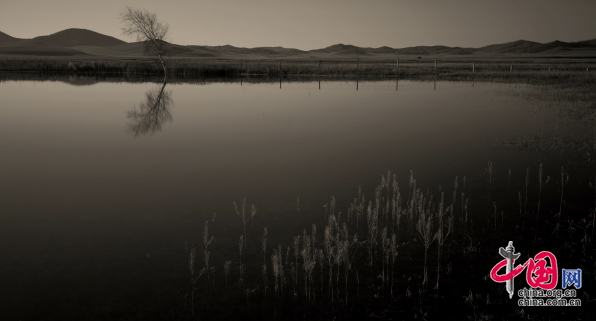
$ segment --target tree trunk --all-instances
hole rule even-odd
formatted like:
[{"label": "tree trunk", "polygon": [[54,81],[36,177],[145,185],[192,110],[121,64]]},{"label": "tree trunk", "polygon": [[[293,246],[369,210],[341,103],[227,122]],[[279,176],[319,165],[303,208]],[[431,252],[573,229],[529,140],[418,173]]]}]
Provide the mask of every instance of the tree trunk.
[{"label": "tree trunk", "polygon": [[160,53],[158,56],[158,57],[162,65],[164,73],[164,81],[167,77],[167,71],[164,60],[163,59]]}]

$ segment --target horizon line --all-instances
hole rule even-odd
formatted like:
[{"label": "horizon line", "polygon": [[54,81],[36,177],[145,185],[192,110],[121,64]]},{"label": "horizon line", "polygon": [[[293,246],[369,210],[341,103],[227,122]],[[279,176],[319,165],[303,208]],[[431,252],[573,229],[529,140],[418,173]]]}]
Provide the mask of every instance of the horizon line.
[{"label": "horizon line", "polygon": [[[293,47],[273,46],[240,47],[229,44],[229,43],[221,45],[212,45],[184,44],[186,45],[177,44],[172,41],[168,42],[171,44],[181,46],[193,46],[216,47],[230,46],[236,48],[250,49],[261,48],[279,48],[299,50],[307,52],[315,50],[327,49],[327,48],[338,45],[351,46],[359,48],[366,48],[377,49],[385,47],[396,50],[403,49],[421,47],[442,47],[469,49],[477,49],[493,45],[498,45],[512,43],[521,41],[532,42],[538,44],[546,44],[555,42],[572,43],[579,43],[587,41],[596,40],[596,38],[593,39],[589,39],[577,41],[562,41],[557,39],[549,42],[543,42],[545,43],[523,39],[500,43],[492,43],[484,46],[476,47],[466,47],[437,44],[433,45],[421,45],[402,47],[393,47],[385,45],[378,47],[369,47],[350,44],[338,43],[330,45],[326,47],[310,49],[306,50]],[[134,41],[129,42],[116,37],[98,32],[90,29],[73,27],[65,29],[46,35],[42,35],[31,38],[21,38],[15,37],[1,31],[1,32],[10,37],[20,40],[31,40],[40,37],[50,36],[68,30],[81,30],[93,32],[104,36],[111,37],[129,44],[138,43]]]}]

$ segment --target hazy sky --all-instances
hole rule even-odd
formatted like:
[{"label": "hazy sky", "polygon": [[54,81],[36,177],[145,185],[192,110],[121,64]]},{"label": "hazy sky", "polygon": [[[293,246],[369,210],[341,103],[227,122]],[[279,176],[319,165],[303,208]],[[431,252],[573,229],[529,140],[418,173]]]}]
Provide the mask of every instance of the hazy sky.
[{"label": "hazy sky", "polygon": [[18,38],[27,38],[54,33],[69,28],[85,28],[127,41],[133,41],[121,35],[119,13],[126,5],[143,8],[156,13],[159,20],[170,23],[171,41],[183,45],[222,45],[229,44],[242,47],[279,46],[308,50],[321,48],[340,43],[369,47],[387,46],[397,48],[420,45],[439,45],[475,47],[524,39],[538,42],[587,40],[596,38],[596,0],[297,0],[293,1],[279,0],[105,0],[98,1],[72,0],[0,0],[0,31]]}]

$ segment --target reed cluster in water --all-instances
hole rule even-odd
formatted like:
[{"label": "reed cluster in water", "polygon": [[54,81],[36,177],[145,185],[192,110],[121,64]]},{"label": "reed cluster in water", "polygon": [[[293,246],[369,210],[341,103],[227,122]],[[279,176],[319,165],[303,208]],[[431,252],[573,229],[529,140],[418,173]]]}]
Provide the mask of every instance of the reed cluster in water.
[{"label": "reed cluster in water", "polygon": [[[237,255],[218,258],[224,263],[223,272],[219,277],[208,261],[209,253],[206,249],[213,239],[208,234],[208,223],[204,223],[205,265],[198,275],[190,268],[191,291],[189,291],[191,310],[199,307],[207,315],[216,293],[207,293],[195,302],[196,287],[204,287],[207,292],[225,291],[227,299],[244,301],[243,312],[259,314],[264,318],[307,317],[317,315],[339,316],[346,318],[393,312],[397,315],[423,318],[432,312],[431,307],[441,306],[439,299],[453,295],[454,275],[446,279],[441,277],[454,273],[455,268],[464,269],[481,256],[481,247],[494,254],[514,233],[521,233],[525,248],[541,243],[540,236],[567,233],[552,251],[558,251],[576,245],[580,237],[584,255],[594,255],[589,246],[593,241],[595,209],[583,216],[581,234],[578,228],[578,216],[564,215],[564,189],[568,188],[569,174],[561,168],[561,186],[556,188],[554,202],[546,202],[542,196],[547,186],[542,162],[536,167],[537,176],[531,175],[528,167],[518,190],[510,191],[511,200],[498,199],[501,205],[498,210],[495,199],[503,196],[503,190],[510,190],[511,168],[504,183],[500,187],[495,164],[490,161],[485,183],[476,183],[471,189],[465,178],[456,177],[451,189],[440,188],[434,193],[420,188],[412,172],[406,189],[399,186],[396,175],[389,172],[383,176],[371,199],[366,199],[360,188],[345,213],[339,210],[334,197],[324,205],[324,225],[312,224],[286,243],[272,243],[270,228],[264,227],[262,234],[245,232],[248,216],[243,215],[245,203],[240,207],[235,205],[238,215],[243,217]],[[502,284],[490,284],[490,290],[469,292],[467,287],[458,301],[470,304],[470,311],[460,311],[465,315],[486,314],[490,305],[504,300],[505,295],[498,296]],[[468,215],[469,193],[477,198],[473,204],[478,212]],[[489,253],[490,261],[481,275],[486,275],[499,258]],[[188,254],[189,264],[193,266],[196,255],[193,246]],[[536,203],[532,210],[527,206],[530,191]],[[209,283],[222,282],[219,287],[209,287]],[[237,275],[237,282],[230,282],[230,275]],[[531,227],[530,233],[525,234],[526,224]],[[202,273],[208,276],[197,282]],[[524,192],[526,206],[521,204]],[[484,198],[492,201],[488,205]],[[533,184],[535,191],[529,190]]]}]

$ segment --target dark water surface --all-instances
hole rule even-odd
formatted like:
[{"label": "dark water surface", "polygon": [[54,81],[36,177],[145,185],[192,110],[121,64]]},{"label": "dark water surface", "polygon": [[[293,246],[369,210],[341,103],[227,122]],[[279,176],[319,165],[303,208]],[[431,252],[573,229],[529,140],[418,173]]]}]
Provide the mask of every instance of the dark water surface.
[{"label": "dark water surface", "polygon": [[422,181],[424,176],[440,181],[437,175],[451,178],[463,173],[471,165],[481,166],[493,155],[486,141],[534,131],[536,120],[521,101],[498,92],[511,90],[512,85],[439,82],[435,91],[433,82],[401,81],[397,92],[395,81],[358,84],[345,82],[324,82],[320,91],[317,83],[288,83],[279,88],[279,84],[216,83],[205,85],[168,84],[164,90],[171,101],[160,129],[134,134],[128,124],[127,114],[146,101],[146,94],[161,89],[161,84],[125,84],[101,83],[89,86],[73,86],[58,82],[3,82],[0,88],[4,106],[0,111],[0,147],[3,152],[0,174],[2,181],[2,215],[19,220],[82,218],[112,216],[141,218],[162,213],[196,212],[245,197],[254,200],[268,201],[286,197],[307,197],[320,194],[329,196],[346,186],[358,186],[374,180],[389,169],[407,176],[411,168]]},{"label": "dark water surface", "polygon": [[278,234],[300,232],[303,228],[284,225],[298,215],[321,216],[323,206],[333,194],[344,209],[360,185],[370,195],[383,174],[389,170],[396,173],[401,185],[407,186],[411,169],[422,187],[452,186],[454,177],[467,175],[469,187],[486,185],[482,175],[489,160],[499,165],[497,171],[503,183],[511,167],[521,180],[527,162],[518,152],[494,149],[488,142],[521,135],[541,134],[548,126],[547,121],[515,93],[527,89],[514,84],[456,82],[378,81],[371,82],[329,81],[313,82],[273,83],[214,83],[200,84],[102,83],[80,86],[59,82],[7,81],[0,83],[0,245],[3,304],[23,319],[49,316],[68,318],[93,315],[105,316],[115,311],[124,314],[137,310],[166,311],[173,302],[180,302],[185,290],[182,280],[188,275],[184,241],[199,243],[204,220],[211,220],[216,239],[237,239],[242,228],[234,212],[233,202],[244,199],[258,208],[254,226],[279,226]]}]

